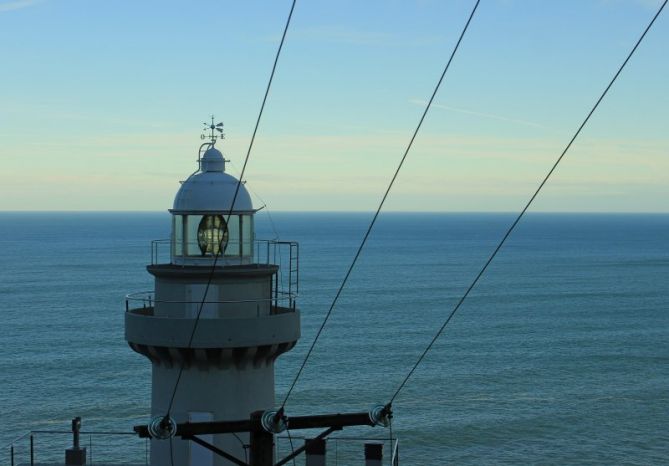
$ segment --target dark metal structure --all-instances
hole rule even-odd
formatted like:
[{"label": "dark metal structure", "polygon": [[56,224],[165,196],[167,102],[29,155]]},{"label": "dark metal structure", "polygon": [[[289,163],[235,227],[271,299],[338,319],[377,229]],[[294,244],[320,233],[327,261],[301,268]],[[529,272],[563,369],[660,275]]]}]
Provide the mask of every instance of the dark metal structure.
[{"label": "dark metal structure", "polygon": [[[390,405],[375,407],[368,412],[287,417],[282,411],[258,411],[251,413],[250,418],[242,420],[202,422],[187,422],[174,425],[171,419],[163,418],[153,425],[161,425],[167,435],[158,438],[173,436],[192,441],[235,464],[242,466],[282,466],[304,452],[314,443],[321,441],[334,432],[350,426],[389,426],[392,418],[392,413]],[[213,434],[240,433],[247,431],[250,435],[250,454],[248,463],[201,439],[198,435]],[[285,457],[274,463],[274,434],[287,430],[315,429],[320,427],[325,430]],[[155,427],[147,425],[134,426],[134,431],[142,438],[156,437]]]}]

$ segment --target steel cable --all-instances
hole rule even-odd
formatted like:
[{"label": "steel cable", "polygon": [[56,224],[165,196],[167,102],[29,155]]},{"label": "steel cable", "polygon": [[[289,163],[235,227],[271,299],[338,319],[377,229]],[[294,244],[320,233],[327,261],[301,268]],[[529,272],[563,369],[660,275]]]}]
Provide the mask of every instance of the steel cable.
[{"label": "steel cable", "polygon": [[[228,223],[234,208],[247,166],[262,116],[277,66],[281,52],[294,10],[297,0],[293,0],[274,61],[271,72],[259,112],[237,184],[227,217],[226,225]],[[214,276],[217,263],[220,256],[225,253],[225,249],[228,245],[223,246],[225,235],[221,235],[219,246],[212,265],[207,282],[188,343],[187,349],[190,349],[195,335],[208,292]],[[168,419],[170,414],[183,372],[185,362],[182,360],[179,371],[170,400],[165,417]]]},{"label": "steel cable", "polygon": [[385,192],[379,205],[350,265],[318,331],[287,393],[281,406],[280,412],[282,412],[296,384],[299,379],[310,356],[323,330],[331,315],[338,300],[361,253],[373,228],[391,189],[403,165],[426,116],[455,55],[476,11],[481,0],[477,0],[460,35],[445,67],[437,83],[425,109],[413,134],[406,148],[399,164]]},{"label": "steel cable", "polygon": [[521,219],[559,164],[612,86],[662,11],[669,0],[665,0],[640,37],[620,67],[604,90],[558,158],[515,220],[508,229],[496,247],[447,318],[420,356],[412,368],[397,389],[391,398],[387,406],[391,405],[406,384],[451,320],[474,287],[478,282]]}]

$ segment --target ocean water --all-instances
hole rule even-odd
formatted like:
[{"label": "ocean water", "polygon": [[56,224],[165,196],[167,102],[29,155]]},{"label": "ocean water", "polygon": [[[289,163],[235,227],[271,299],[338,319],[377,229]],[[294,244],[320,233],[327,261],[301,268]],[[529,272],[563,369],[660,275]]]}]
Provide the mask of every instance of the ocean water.
[{"label": "ocean water", "polygon": [[[402,465],[548,464],[669,465],[669,215],[528,214],[395,402],[393,432],[399,439]],[[153,288],[145,267],[150,259],[150,240],[169,237],[168,213],[0,213],[0,295],[2,306],[0,341],[0,447],[29,430],[68,430],[71,417],[83,416],[84,430],[130,432],[134,424],[146,422],[149,413],[150,364],[128,348],[123,338],[124,295]],[[383,213],[287,406],[287,415],[368,410],[369,406],[387,401],[466,288],[513,218],[504,214],[415,214]],[[283,397],[335,293],[372,214],[361,213],[277,213],[257,216],[257,236],[300,241],[300,299],[303,336],[295,349],[279,358],[276,372],[277,402]],[[98,462],[144,461],[145,444],[131,436],[103,438],[84,435]],[[69,435],[35,434],[37,461],[61,460]],[[345,429],[339,436],[388,437],[387,429]],[[362,459],[362,447],[340,442],[339,464],[362,464],[345,458],[345,450],[353,448]],[[26,438],[16,442],[16,454],[27,454]],[[0,464],[9,464],[9,447],[0,452]],[[288,447],[283,438],[278,444],[284,453]]]}]

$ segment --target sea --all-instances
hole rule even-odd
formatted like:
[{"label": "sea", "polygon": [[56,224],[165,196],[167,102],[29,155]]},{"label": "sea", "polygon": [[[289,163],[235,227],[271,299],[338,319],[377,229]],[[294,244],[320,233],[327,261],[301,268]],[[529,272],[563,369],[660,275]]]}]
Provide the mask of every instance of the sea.
[{"label": "sea", "polygon": [[[328,444],[328,464],[363,465],[363,438],[384,442],[385,465],[390,463],[390,437],[397,438],[401,465],[669,465],[669,214],[554,214],[528,213],[394,401],[392,428],[351,428],[334,434]],[[0,212],[0,417],[0,464],[9,464],[12,445],[16,463],[28,462],[31,430],[35,462],[63,461],[64,451],[71,444],[70,420],[77,415],[82,417],[82,444],[89,449],[90,463],[146,463],[147,443],[131,435],[133,425],[148,422],[150,402],[150,364],[124,342],[125,294],[152,289],[152,278],[145,269],[151,258],[151,240],[169,237],[170,217],[167,212],[68,213],[64,212]],[[514,214],[408,213],[382,213],[285,408],[288,415],[367,411],[371,406],[387,403],[468,287],[514,218]],[[331,303],[371,219],[372,213],[258,212],[256,237],[299,241],[299,306],[302,317],[302,337],[294,349],[279,358],[276,365],[277,405],[283,399]],[[303,431],[277,439],[279,456],[302,444]]]}]

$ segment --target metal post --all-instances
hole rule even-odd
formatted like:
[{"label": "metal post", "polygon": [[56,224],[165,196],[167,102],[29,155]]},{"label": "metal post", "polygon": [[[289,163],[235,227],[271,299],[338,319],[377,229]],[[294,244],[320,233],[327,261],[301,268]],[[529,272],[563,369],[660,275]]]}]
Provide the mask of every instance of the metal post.
[{"label": "metal post", "polygon": [[34,437],[32,433],[30,436],[30,465],[33,466],[34,466]]},{"label": "metal post", "polygon": [[11,466],[14,466],[14,447],[12,444],[10,450]]},{"label": "metal post", "polygon": [[[81,421],[81,417],[75,417],[72,422],[73,446],[65,450],[65,466],[82,466],[86,464],[86,448],[81,448],[80,435]],[[91,442],[91,438],[89,435],[89,443]]]},{"label": "metal post", "polygon": [[326,466],[326,443],[325,439],[306,439],[305,442],[306,466]]},{"label": "metal post", "polygon": [[383,443],[365,443],[364,447],[365,457],[365,466],[382,466],[383,454]]},{"label": "metal post", "polygon": [[335,465],[338,465],[338,439],[334,439],[335,441]]},{"label": "metal post", "polygon": [[273,435],[262,428],[261,420],[264,411],[256,411],[251,414],[252,429],[250,435],[250,466],[272,466],[274,462],[273,459]]}]

